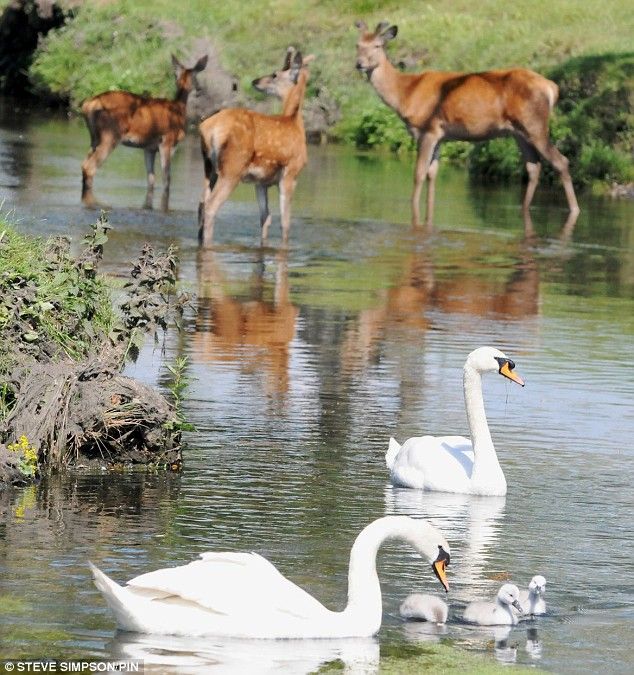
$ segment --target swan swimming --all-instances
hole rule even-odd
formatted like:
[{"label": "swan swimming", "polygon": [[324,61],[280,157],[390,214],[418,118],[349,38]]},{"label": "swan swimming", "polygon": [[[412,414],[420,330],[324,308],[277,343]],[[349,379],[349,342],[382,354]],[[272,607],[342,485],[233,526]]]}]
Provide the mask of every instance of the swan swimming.
[{"label": "swan swimming", "polygon": [[468,622],[486,626],[497,625],[516,625],[518,621],[517,613],[514,612],[512,608],[517,609],[520,614],[522,610],[519,600],[520,593],[518,587],[513,584],[504,584],[498,592],[495,602],[481,601],[476,601],[471,603],[465,608],[463,618]]},{"label": "swan swimming", "polygon": [[347,607],[341,612],[330,611],[309,594],[286,578],[266,559],[254,553],[214,552],[200,554],[200,559],[183,566],[162,569],[135,577],[122,587],[89,562],[95,584],[114,613],[119,628],[130,631],[191,636],[207,635],[250,638],[314,638],[369,637],[379,630],[382,618],[382,597],[376,566],[377,551],[387,539],[401,539],[408,543],[430,562],[434,573],[447,592],[449,588],[445,570],[450,561],[450,549],[443,535],[426,521],[405,516],[386,516],[372,522],[357,536],[350,553]]},{"label": "swan swimming", "polygon": [[546,580],[544,576],[540,575],[535,575],[531,580],[528,586],[528,590],[521,590],[519,598],[523,614],[528,615],[542,615],[546,613],[546,603],[544,598],[546,587]]},{"label": "swan swimming", "polygon": [[413,620],[426,621],[438,624],[445,624],[448,616],[448,605],[441,599],[435,596],[416,593],[409,595],[404,599],[399,608],[399,613],[402,618],[409,620]]},{"label": "swan swimming", "polygon": [[490,347],[480,347],[469,354],[463,369],[463,389],[471,439],[459,436],[432,437],[428,436],[409,438],[402,446],[392,437],[385,458],[392,483],[397,486],[436,491],[494,496],[504,496],[508,488],[492,441],[486,417],[482,392],[481,374],[496,372],[524,387],[524,380],[514,372],[515,363],[500,350]]}]

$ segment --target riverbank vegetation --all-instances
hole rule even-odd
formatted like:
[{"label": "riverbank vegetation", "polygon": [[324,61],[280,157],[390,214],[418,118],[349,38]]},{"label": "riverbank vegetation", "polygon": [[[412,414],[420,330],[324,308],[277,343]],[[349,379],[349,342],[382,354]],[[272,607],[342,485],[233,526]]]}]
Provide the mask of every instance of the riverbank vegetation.
[{"label": "riverbank vegetation", "polygon": [[184,424],[177,408],[156,391],[120,374],[125,361],[135,357],[146,335],[167,326],[173,311],[183,304],[174,298],[175,262],[173,250],[159,256],[146,246],[122,291],[123,298],[117,307],[113,306],[110,289],[97,270],[107,238],[107,225],[102,218],[94,227],[78,256],[71,255],[69,239],[36,240],[19,234],[5,216],[0,216],[0,327],[4,339],[0,343],[0,483],[32,479],[43,467],[55,469],[78,463],[102,466],[130,463],[155,464],[180,468],[180,433]]},{"label": "riverbank vegetation", "polygon": [[[213,45],[224,68],[235,75],[245,97],[252,96],[251,79],[276,66],[288,43],[317,54],[307,98],[338,109],[328,117],[340,120],[328,131],[330,138],[362,147],[408,151],[412,146],[401,121],[378,98],[373,90],[354,69],[355,19],[364,19],[370,26],[385,18],[399,26],[399,36],[389,47],[392,60],[411,72],[424,69],[479,70],[517,65],[532,68],[555,79],[561,86],[560,100],[552,126],[553,138],[571,161],[576,185],[627,183],[634,180],[632,118],[634,114],[631,39],[634,23],[627,0],[571,0],[555,3],[539,0],[509,4],[497,0],[442,2],[356,0],[343,4],[328,0],[306,3],[275,0],[246,3],[209,3],[204,0],[189,1],[186,12],[170,0],[113,0],[106,2],[87,0],[77,3],[61,2],[66,7],[73,6],[71,20],[41,41],[29,73],[34,90],[63,98],[76,110],[83,98],[114,87],[165,96],[174,88],[168,53],[194,58],[202,45]],[[514,142],[505,139],[486,144],[447,144],[444,157],[468,164],[474,179],[505,180],[523,171]]]}]

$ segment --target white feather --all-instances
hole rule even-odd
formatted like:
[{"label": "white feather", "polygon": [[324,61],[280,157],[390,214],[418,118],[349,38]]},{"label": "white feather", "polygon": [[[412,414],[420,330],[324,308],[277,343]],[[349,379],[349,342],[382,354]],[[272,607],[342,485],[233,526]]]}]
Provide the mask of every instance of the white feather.
[{"label": "white feather", "polygon": [[491,347],[480,347],[469,354],[464,367],[463,385],[467,415],[471,433],[471,440],[461,436],[446,436],[440,437],[426,436],[409,438],[400,448],[394,439],[390,439],[386,460],[392,483],[396,486],[436,491],[493,496],[504,496],[508,487],[490,435],[482,395],[481,374],[491,372],[498,372],[523,385],[523,381],[509,367],[502,371],[502,362],[508,359],[502,352]]},{"label": "white feather", "polygon": [[284,576],[267,560],[255,553],[204,553],[200,560],[178,567],[162,569],[135,577],[125,586],[119,586],[91,563],[95,583],[113,612],[119,627],[130,631],[188,636],[207,635],[256,638],[367,637],[377,632],[381,624],[382,612],[381,592],[376,571],[376,556],[379,547],[385,539],[399,538],[405,540],[430,562],[435,560],[441,547],[449,554],[449,547],[443,536],[426,521],[403,516],[385,516],[368,525],[355,540],[350,556],[348,603],[343,612],[333,612]]}]

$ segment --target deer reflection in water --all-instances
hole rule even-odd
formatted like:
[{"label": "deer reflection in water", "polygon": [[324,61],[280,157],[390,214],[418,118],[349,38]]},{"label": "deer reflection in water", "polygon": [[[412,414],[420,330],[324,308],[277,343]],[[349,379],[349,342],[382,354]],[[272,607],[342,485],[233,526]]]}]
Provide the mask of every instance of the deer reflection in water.
[{"label": "deer reflection in water", "polygon": [[348,326],[342,349],[343,366],[353,370],[366,367],[371,362],[382,340],[393,331],[411,330],[423,332],[431,326],[425,313],[433,309],[453,314],[475,316],[499,316],[505,318],[525,318],[539,314],[539,292],[540,274],[534,247],[535,239],[527,225],[527,234],[518,245],[513,270],[505,281],[500,281],[499,277],[479,274],[484,265],[476,258],[461,260],[461,268],[449,274],[438,275],[433,258],[434,244],[429,231],[412,231],[413,242],[410,250],[400,264],[401,273],[393,285],[379,294],[377,306],[360,311],[356,322]]},{"label": "deer reflection in water", "polygon": [[288,277],[288,262],[287,251],[280,249],[275,258],[275,271],[273,293],[264,277],[267,266],[262,250],[254,262],[254,270],[246,297],[234,295],[226,291],[229,281],[214,249],[200,249],[197,256],[198,298],[198,315],[196,321],[196,331],[193,337],[193,347],[198,359],[209,361],[229,361],[237,363],[247,372],[263,374],[266,395],[286,395],[289,385],[289,374],[290,344],[294,337],[299,310],[290,300]]},{"label": "deer reflection in water", "polygon": [[[356,322],[348,326],[342,349],[343,367],[362,368],[372,361],[378,344],[390,330],[411,329],[425,332],[431,325],[425,315],[426,311],[436,309],[449,313],[483,317],[490,316],[519,319],[538,315],[540,310],[540,272],[536,253],[537,235],[530,213],[526,211],[522,214],[525,236],[518,242],[512,272],[503,282],[496,276],[478,274],[486,267],[476,258],[462,260],[460,270],[448,275],[437,275],[433,255],[433,226],[411,230],[412,246],[400,265],[402,271],[395,283],[378,295],[379,301],[376,306],[361,311]],[[569,214],[556,239],[563,247],[570,241],[579,215],[573,212]],[[551,253],[563,259],[569,254],[566,250],[555,245]]]}]

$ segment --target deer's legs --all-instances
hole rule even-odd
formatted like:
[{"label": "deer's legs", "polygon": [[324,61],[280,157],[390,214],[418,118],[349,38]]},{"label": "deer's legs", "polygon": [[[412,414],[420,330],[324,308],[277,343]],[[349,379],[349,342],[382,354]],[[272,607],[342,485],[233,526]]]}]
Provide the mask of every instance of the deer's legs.
[{"label": "deer's legs", "polygon": [[528,176],[528,181],[522,205],[523,213],[527,213],[534,196],[538,183],[541,170],[541,161],[539,153],[533,145],[522,137],[517,137],[516,140],[521,153],[524,160]]},{"label": "deer's legs", "polygon": [[556,147],[546,140],[545,142],[536,142],[535,146],[542,156],[549,161],[560,174],[568,203],[570,213],[576,216],[580,212],[569,170],[569,161]]},{"label": "deer's legs", "polygon": [[154,170],[157,148],[144,148],[144,155],[147,178],[147,191],[144,204],[144,208],[148,209],[152,209],[155,180],[155,174]]},{"label": "deer's legs", "polygon": [[435,183],[439,168],[439,158],[440,144],[437,144],[434,149],[431,161],[427,173],[428,183],[426,205],[426,226],[431,227],[433,218],[435,199]]},{"label": "deer's legs", "polygon": [[161,201],[161,208],[165,213],[168,209],[170,191],[171,177],[171,159],[175,150],[175,146],[163,144],[159,148],[159,152],[163,177],[163,191]]},{"label": "deer's legs", "polygon": [[288,241],[288,237],[290,229],[290,210],[291,202],[296,183],[296,179],[294,174],[285,173],[279,183],[279,190],[280,210],[282,233],[282,241],[285,246]]},{"label": "deer's legs", "polygon": [[261,231],[261,238],[262,242],[266,241],[268,235],[268,231],[271,221],[271,215],[269,210],[268,197],[268,187],[261,184],[256,184],[256,195],[259,208]]},{"label": "deer's legs", "polygon": [[97,170],[103,163],[118,143],[119,139],[112,134],[106,134],[104,133],[96,146],[93,147],[82,164],[82,203],[87,206],[94,206],[96,203],[93,192],[93,180]]},{"label": "deer's legs", "polygon": [[[438,160],[434,158],[435,151],[438,143],[438,140],[430,134],[424,134],[419,142],[418,151],[414,176],[414,187],[411,200],[412,212],[412,225],[417,228],[420,224],[420,198],[425,178],[429,176],[430,180],[428,188],[426,222],[428,226],[432,223],[433,215],[435,179],[438,168]],[[432,170],[432,159],[435,164]]]},{"label": "deer's legs", "polygon": [[239,176],[234,177],[225,175],[221,177],[219,174],[213,189],[206,185],[203,198],[201,221],[199,231],[199,243],[203,246],[210,246],[212,242],[215,217],[222,204],[226,201],[239,182]]}]

